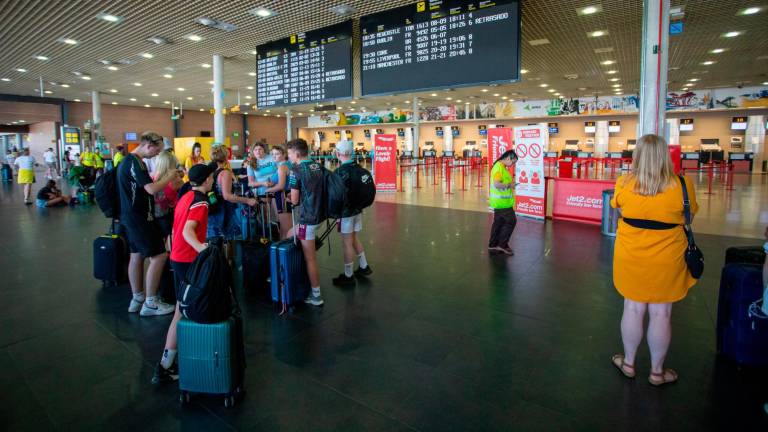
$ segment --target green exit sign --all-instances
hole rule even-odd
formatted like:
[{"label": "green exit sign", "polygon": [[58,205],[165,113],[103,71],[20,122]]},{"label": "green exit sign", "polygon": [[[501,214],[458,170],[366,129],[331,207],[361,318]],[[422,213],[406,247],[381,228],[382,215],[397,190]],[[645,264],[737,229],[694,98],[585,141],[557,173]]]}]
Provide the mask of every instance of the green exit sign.
[{"label": "green exit sign", "polygon": [[234,137],[236,138],[240,136],[239,132],[233,132],[232,136],[233,134],[233,138]]}]

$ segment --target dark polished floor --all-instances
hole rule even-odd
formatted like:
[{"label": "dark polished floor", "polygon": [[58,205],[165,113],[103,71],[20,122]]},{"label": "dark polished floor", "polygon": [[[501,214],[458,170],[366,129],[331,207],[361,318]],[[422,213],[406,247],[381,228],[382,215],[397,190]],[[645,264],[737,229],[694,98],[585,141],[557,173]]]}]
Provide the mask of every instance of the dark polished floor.
[{"label": "dark polished floor", "polygon": [[366,213],[365,247],[375,275],[353,289],[335,289],[329,281],[341,268],[339,241],[334,238],[332,254],[321,250],[323,293],[327,304],[321,309],[299,308],[291,318],[279,317],[257,292],[240,292],[244,310],[248,393],[237,408],[225,409],[220,398],[197,397],[189,407],[179,407],[175,385],[155,388],[148,382],[161,351],[170,317],[144,318],[125,312],[130,296],[127,286],[103,289],[91,276],[91,243],[108,225],[96,207],[46,210],[22,206],[18,188],[0,190],[0,296],[0,421],[3,430],[107,430],[394,431],[405,430],[436,431],[540,430],[555,431],[768,430],[768,420],[761,408],[768,395],[768,379],[758,371],[742,370],[716,356],[714,333],[720,265],[726,246],[758,243],[754,240],[701,235],[697,238],[709,261],[703,280],[673,311],[674,337],[667,364],[680,372],[681,382],[659,390],[646,383],[647,347],[638,358],[639,379],[625,380],[609,363],[610,355],[620,351],[619,323],[622,301],[611,284],[612,240],[600,236],[598,228],[573,223],[521,221],[514,236],[515,257],[488,256],[484,248],[490,219],[483,213],[379,203]]}]

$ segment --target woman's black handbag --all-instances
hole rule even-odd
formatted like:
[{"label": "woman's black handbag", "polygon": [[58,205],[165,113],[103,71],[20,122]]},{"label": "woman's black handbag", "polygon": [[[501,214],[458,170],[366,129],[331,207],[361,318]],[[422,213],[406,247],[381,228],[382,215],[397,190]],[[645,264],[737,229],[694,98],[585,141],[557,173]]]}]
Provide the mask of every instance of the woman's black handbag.
[{"label": "woman's black handbag", "polygon": [[[690,201],[683,176],[679,176],[683,195],[683,205],[685,221],[683,227],[688,243],[684,256],[689,272],[693,278],[698,279],[702,276],[704,269],[704,255],[695,243],[693,232],[691,226],[692,218],[690,208]],[[642,229],[661,230],[675,229],[680,226],[675,224],[650,220],[638,219],[634,219],[623,217],[624,222],[631,226]]]},{"label": "woman's black handbag", "polygon": [[683,177],[679,176],[683,194],[683,204],[685,220],[684,230],[688,241],[688,246],[685,252],[685,260],[690,273],[693,278],[698,279],[702,276],[704,269],[704,258],[703,254],[696,244],[694,239],[693,232],[691,227],[692,219],[690,208],[690,202],[685,182]]}]

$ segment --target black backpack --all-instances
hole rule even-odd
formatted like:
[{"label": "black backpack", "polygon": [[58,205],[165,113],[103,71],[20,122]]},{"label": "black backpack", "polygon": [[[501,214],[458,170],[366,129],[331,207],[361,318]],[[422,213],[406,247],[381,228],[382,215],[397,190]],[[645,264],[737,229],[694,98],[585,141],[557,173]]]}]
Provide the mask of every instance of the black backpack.
[{"label": "black backpack", "polygon": [[209,215],[216,214],[222,210],[224,206],[224,198],[220,187],[218,182],[218,178],[223,169],[218,167],[213,174],[214,180],[212,188],[208,195],[209,203]]},{"label": "black backpack", "polygon": [[347,200],[347,190],[343,180],[338,174],[327,169],[323,168],[324,172],[325,209],[325,217],[334,219],[338,219],[342,217]]},{"label": "black backpack", "polygon": [[375,199],[376,193],[376,187],[371,173],[367,170],[359,165],[355,163],[349,167],[348,192],[349,207],[357,212],[362,210],[372,205]]},{"label": "black backpack", "polygon": [[211,245],[198,255],[184,277],[184,289],[181,297],[178,301],[180,310],[184,317],[199,323],[214,323],[226,320],[233,314],[233,307],[236,303],[233,296],[232,288],[232,277],[229,264],[222,250],[217,245]]},{"label": "black backpack", "polygon": [[95,187],[95,199],[100,209],[107,218],[120,218],[120,194],[117,181],[117,167],[105,172],[96,180]]}]

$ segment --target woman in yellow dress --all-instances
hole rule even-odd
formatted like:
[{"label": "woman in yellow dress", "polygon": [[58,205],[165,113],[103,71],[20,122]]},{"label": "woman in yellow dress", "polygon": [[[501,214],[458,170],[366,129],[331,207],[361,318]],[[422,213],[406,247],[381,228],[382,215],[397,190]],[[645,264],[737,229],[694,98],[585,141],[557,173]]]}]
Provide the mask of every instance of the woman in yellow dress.
[{"label": "woman in yellow dress", "polygon": [[189,181],[188,176],[189,169],[193,166],[199,164],[204,164],[205,160],[201,153],[201,143],[195,142],[192,148],[192,154],[185,160],[184,167],[184,180],[185,182]]},{"label": "woman in yellow dress", "polygon": [[[696,281],[689,273],[684,257],[688,243],[683,229],[684,221],[682,185],[679,177],[675,175],[667,144],[661,136],[645,135],[637,141],[631,173],[617,179],[611,206],[620,209],[622,218],[619,223],[614,249],[613,276],[615,287],[625,299],[621,326],[624,354],[613,355],[612,362],[627,378],[634,378],[636,353],[643,336],[643,324],[646,310],[649,316],[647,340],[651,356],[651,371],[648,379],[651,384],[657,386],[677,381],[678,375],[674,370],[663,367],[671,339],[671,318],[672,304],[683,299]],[[685,178],[692,216],[698,208],[692,183]],[[676,225],[669,229],[647,229],[635,227],[648,224],[647,220]]]}]

